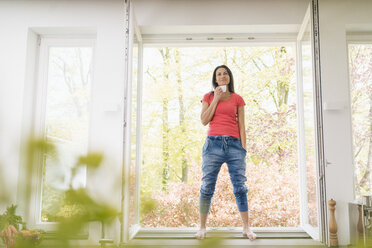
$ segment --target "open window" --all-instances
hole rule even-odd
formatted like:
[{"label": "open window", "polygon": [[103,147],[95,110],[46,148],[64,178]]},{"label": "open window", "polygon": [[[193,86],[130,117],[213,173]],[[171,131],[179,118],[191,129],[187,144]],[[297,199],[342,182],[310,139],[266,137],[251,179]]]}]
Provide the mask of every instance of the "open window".
[{"label": "open window", "polygon": [[322,192],[324,192],[323,184],[321,160],[322,154],[322,143],[319,126],[321,125],[321,108],[317,107],[321,105],[320,98],[317,91],[318,88],[315,73],[316,67],[314,41],[314,32],[312,7],[310,4],[307,10],[297,37],[297,62],[298,120],[299,139],[298,149],[300,184],[301,223],[304,230],[315,240],[322,240],[321,234],[325,232],[323,225],[325,217],[321,214],[324,208],[324,200],[322,203]]},{"label": "open window", "polygon": [[122,211],[123,213],[122,220],[121,241],[126,243],[136,235],[140,228],[140,182],[141,156],[141,130],[140,125],[142,117],[141,105],[142,97],[142,39],[139,27],[137,25],[133,7],[130,0],[125,1],[125,17],[126,38],[125,61],[126,65],[125,72],[126,77],[125,84],[125,105],[124,128],[125,126],[124,138],[125,142],[124,149],[123,183],[122,188],[123,193],[122,198]]},{"label": "open window", "polygon": [[[148,115],[142,119],[144,100],[144,90],[156,91],[158,87],[151,88],[151,84],[145,86],[145,80],[144,75],[151,77],[149,71],[144,69],[144,62],[147,52],[152,47],[175,48],[173,47],[192,48],[198,47],[205,50],[209,47],[236,46],[252,46],[259,44],[268,47],[284,43],[289,47],[281,50],[292,49],[296,69],[294,98],[297,99],[296,116],[293,120],[296,132],[297,161],[298,195],[299,220],[298,225],[287,228],[278,226],[274,228],[260,227],[252,228],[265,237],[278,237],[306,237],[310,236],[315,240],[326,242],[325,216],[324,191],[323,162],[321,116],[321,100],[319,92],[319,84],[316,54],[318,47],[314,47],[317,37],[314,38],[314,18],[313,11],[317,9],[315,3],[310,4],[303,19],[302,23],[295,33],[287,33],[277,34],[273,33],[257,34],[251,34],[256,28],[247,28],[246,33],[236,34],[214,34],[204,30],[202,34],[180,34],[180,30],[168,29],[175,34],[141,34],[140,29],[136,24],[133,6],[130,0],[127,0],[127,28],[126,73],[127,77],[126,88],[125,135],[123,200],[123,241],[127,242],[140,232],[152,237],[156,236],[189,237],[195,230],[194,226],[176,229],[168,228],[141,228],[141,210],[142,205],[140,192],[145,193],[141,188],[141,179],[144,175],[142,168],[145,160],[143,153],[150,153],[143,150],[143,124]],[[216,228],[216,231],[231,232],[232,237],[237,230],[233,228]],[[158,113],[159,119],[163,118],[172,119],[173,117],[161,116],[162,108],[157,109],[155,102],[153,111]],[[157,173],[155,169],[146,166],[146,174]],[[163,173],[164,179],[169,179],[169,171]],[[156,125],[155,118],[154,121],[147,120],[152,126]],[[179,122],[183,118],[179,116],[173,120]],[[182,165],[183,161],[181,157],[177,162]],[[166,126],[166,130],[173,130],[171,126]],[[183,176],[183,167],[178,172]],[[158,143],[153,146],[161,150]],[[261,63],[266,66],[265,61],[261,59]],[[193,88],[195,92],[201,89]],[[177,71],[176,67],[170,69]],[[194,59],[190,55],[188,59]],[[179,176],[181,181],[184,177]],[[168,51],[164,50],[164,55]],[[193,135],[199,133],[195,131]],[[165,187],[164,192],[168,191]]]}]

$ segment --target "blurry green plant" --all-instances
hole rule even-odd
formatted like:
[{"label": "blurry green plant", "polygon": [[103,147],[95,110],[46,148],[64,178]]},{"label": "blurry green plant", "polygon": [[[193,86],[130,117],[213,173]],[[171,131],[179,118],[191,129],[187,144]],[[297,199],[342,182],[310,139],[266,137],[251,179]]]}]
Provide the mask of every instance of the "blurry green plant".
[{"label": "blurry green plant", "polygon": [[10,205],[6,210],[4,214],[0,215],[0,227],[1,237],[6,247],[13,247],[17,248],[30,247],[35,247],[40,244],[43,237],[43,231],[34,229],[32,230],[27,230],[26,224],[23,220],[21,216],[16,215],[16,211],[17,205]]},{"label": "blurry green plant", "polygon": [[[76,237],[89,222],[100,222],[109,223],[122,215],[114,208],[103,202],[99,202],[93,199],[84,188],[73,189],[70,182],[69,189],[64,192],[64,203],[58,213],[57,229],[53,232],[56,236],[52,240],[48,240],[48,247],[62,247],[66,248],[71,247],[70,241]],[[35,162],[37,157],[42,156],[51,156],[58,161],[58,153],[53,143],[45,141],[44,139],[32,139],[27,143],[26,158],[27,166],[26,171],[28,176],[25,182],[26,198],[31,196],[31,176],[36,170],[37,163]],[[38,247],[42,239],[43,232],[39,230],[24,230],[18,232],[14,231],[13,236],[17,241],[8,247],[20,248],[31,248]],[[72,169],[72,181],[76,171],[79,166],[86,166],[91,169],[95,169],[99,167],[103,160],[103,155],[100,153],[91,153],[84,156],[80,156]],[[23,222],[22,217],[15,214],[16,206],[13,205],[7,209],[5,214],[1,215],[1,230],[10,224],[14,225],[18,231],[21,223],[24,229],[27,224]],[[156,207],[153,199],[144,193],[141,198],[142,201],[141,210],[144,213],[151,211]],[[217,247],[219,241],[214,238],[210,238],[200,243],[201,247]]]},{"label": "blurry green plant", "polygon": [[26,223],[24,222],[23,221],[21,216],[16,215],[16,210],[17,206],[12,204],[11,206],[7,207],[6,211],[1,215],[0,216],[0,232],[4,231],[10,225],[14,226],[17,229],[15,230],[20,230],[20,225],[22,225],[22,229],[26,229]]},{"label": "blurry green plant", "polygon": [[[80,233],[86,224],[90,222],[96,221],[108,223],[118,217],[121,214],[114,208],[105,203],[95,201],[88,193],[85,188],[80,188],[74,189],[72,185],[76,172],[81,166],[85,166],[89,169],[93,170],[99,167],[103,160],[103,154],[99,153],[90,153],[86,155],[78,157],[76,163],[71,169],[71,175],[69,187],[63,194],[63,203],[57,213],[57,220],[58,226],[55,234],[56,239],[52,241],[53,245],[64,247],[70,247],[70,240],[75,236]],[[36,162],[38,157],[48,157],[58,162],[58,152],[54,144],[44,139],[30,139],[27,145],[26,156],[27,167],[26,169],[27,175],[31,175],[35,172],[38,165]],[[28,199],[31,195],[31,176],[28,176],[25,185],[26,195]],[[22,247],[32,247],[22,242]]]},{"label": "blurry green plant", "polygon": [[218,236],[214,236],[214,237],[204,239],[200,244],[199,246],[202,248],[217,248],[224,247],[224,245],[222,245],[222,238]]}]

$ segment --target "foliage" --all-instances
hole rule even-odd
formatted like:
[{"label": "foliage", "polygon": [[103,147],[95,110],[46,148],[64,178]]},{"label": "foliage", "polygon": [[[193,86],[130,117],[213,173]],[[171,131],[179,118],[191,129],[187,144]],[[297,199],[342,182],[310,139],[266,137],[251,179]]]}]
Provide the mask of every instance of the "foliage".
[{"label": "foliage", "polygon": [[5,213],[4,212],[1,216],[0,214],[0,233],[10,225],[14,226],[17,229],[15,230],[20,230],[20,225],[22,225],[22,229],[26,229],[26,223],[24,222],[23,221],[21,216],[16,215],[16,210],[17,206],[12,204],[11,206],[7,207]]},{"label": "foliage", "polygon": [[[6,210],[4,214],[0,215],[0,233],[3,241],[6,247],[25,248],[37,247],[41,243],[43,236],[42,237],[43,231],[34,229],[32,230],[27,230],[26,223],[23,221],[21,216],[16,215],[16,211],[17,205],[10,205]],[[20,225],[22,225],[22,230],[20,230]]]},{"label": "foliage", "polygon": [[[224,47],[220,48],[148,48],[144,51],[146,74],[144,81],[144,89],[143,126],[141,189],[155,201],[156,208],[149,212],[141,212],[142,225],[149,227],[160,227],[199,226],[198,204],[201,176],[201,150],[207,129],[201,125],[199,118],[201,106],[200,101],[203,95],[211,89],[211,73],[216,65],[226,64],[232,69],[235,81],[235,92],[241,95],[246,102],[245,113],[247,144],[247,184],[249,188],[250,219],[253,226],[299,226],[299,203],[298,194],[296,97],[294,75],[294,54],[291,47]],[[209,226],[240,226],[241,224],[228,174],[224,165],[219,177],[209,219]],[[168,166],[164,167],[164,163],[162,139],[163,135],[168,136]],[[182,181],[183,158],[187,160],[189,177],[187,182]],[[168,171],[167,191],[162,186],[162,174],[165,167]],[[166,110],[161,106],[165,97],[168,101]],[[164,121],[171,129],[165,133],[163,127]],[[161,118],[167,110],[167,119]],[[182,91],[178,90],[180,78]],[[185,118],[181,124],[181,113]],[[180,54],[180,59],[176,59],[176,54]],[[182,94],[182,101],[178,98]]]},{"label": "foliage", "polygon": [[[89,194],[85,188],[73,188],[72,185],[73,177],[71,177],[68,190],[59,191],[49,186],[44,192],[51,192],[49,197],[55,197],[54,202],[56,206],[51,205],[48,213],[58,222],[58,227],[56,231],[56,237],[55,244],[64,247],[69,247],[69,240],[75,235],[79,233],[86,224],[93,221],[108,222],[112,221],[121,214],[114,208],[105,203],[94,200]],[[52,142],[47,142],[43,139],[34,139],[29,142],[29,147],[27,155],[27,159],[31,168],[35,168],[35,165],[30,165],[35,161],[31,158],[44,154],[46,157],[51,156],[58,161],[58,150]],[[74,165],[70,170],[75,171],[80,167],[86,166],[92,170],[97,169],[100,165],[103,159],[103,154],[99,153],[91,153],[84,156],[78,156]],[[24,246],[20,247],[34,247],[29,244],[27,245],[21,242]]]},{"label": "foliage", "polygon": [[372,160],[372,96],[372,46],[365,44],[353,44],[349,46],[349,66],[351,95],[352,119],[353,142],[355,177],[355,188],[356,198],[371,194],[371,166]]},{"label": "foliage", "polygon": [[[247,175],[249,192],[248,197],[250,208],[250,217],[251,225],[259,227],[295,226],[299,226],[298,187],[298,172],[295,165],[285,164],[284,161],[296,160],[296,152],[280,151],[278,148],[281,143],[280,139],[272,144],[263,141],[260,146],[248,139],[248,153],[255,153],[254,149],[266,151],[272,149],[272,151],[266,152],[257,155],[247,163]],[[148,213],[144,213],[142,219],[143,226],[154,227],[197,227],[199,222],[198,205],[201,176],[200,169],[201,159],[190,166],[190,176],[193,180],[188,183],[176,182],[169,183],[170,191],[167,193],[160,190],[153,192],[152,197],[156,203],[156,207]],[[215,194],[213,198],[208,225],[213,227],[224,226],[240,226],[241,224],[239,213],[236,206],[232,187],[226,165],[224,163],[218,178]],[[276,125],[280,126],[281,121],[279,120],[270,127],[274,130],[279,129]],[[261,125],[262,130],[265,130],[270,133],[269,125]],[[273,121],[269,118],[263,118],[262,122],[268,122]],[[274,155],[268,156],[271,152],[275,150]],[[292,109],[288,112],[293,115]]]}]

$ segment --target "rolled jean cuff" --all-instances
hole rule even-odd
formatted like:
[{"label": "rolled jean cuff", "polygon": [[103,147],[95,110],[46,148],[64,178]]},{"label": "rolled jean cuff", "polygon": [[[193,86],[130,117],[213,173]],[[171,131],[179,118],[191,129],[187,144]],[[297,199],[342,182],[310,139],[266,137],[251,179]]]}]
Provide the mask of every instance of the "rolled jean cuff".
[{"label": "rolled jean cuff", "polygon": [[248,211],[248,207],[247,194],[245,193],[241,193],[239,194],[235,194],[236,203],[238,208],[239,212],[246,212]]},{"label": "rolled jean cuff", "polygon": [[203,214],[207,214],[209,211],[211,203],[211,199],[207,199],[200,197],[199,204],[199,213]]}]

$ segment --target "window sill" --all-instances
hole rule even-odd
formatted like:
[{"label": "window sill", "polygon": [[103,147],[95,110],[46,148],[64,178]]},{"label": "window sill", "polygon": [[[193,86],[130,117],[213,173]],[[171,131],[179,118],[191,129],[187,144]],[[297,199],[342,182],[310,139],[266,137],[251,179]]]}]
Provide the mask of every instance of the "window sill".
[{"label": "window sill", "polygon": [[[71,240],[88,240],[89,236],[89,234],[84,232],[85,233],[78,233],[73,235],[68,238]],[[57,238],[57,232],[53,231],[48,231],[43,234],[43,239],[48,240],[56,240]]]},{"label": "window sill", "polygon": [[[222,239],[220,244],[218,246],[213,243],[213,247],[227,248],[234,247],[246,247],[250,246],[255,247],[279,247],[277,246],[286,247],[296,247],[300,248],[307,247],[326,247],[319,242],[315,241],[311,239],[299,239],[295,238],[287,239],[276,238],[268,239],[261,239],[259,238],[253,241],[246,238],[245,239],[241,238],[242,239]],[[198,247],[203,244],[203,241],[200,241],[194,238],[195,239],[136,239],[129,241],[128,245],[135,247],[157,247],[166,248],[175,247],[179,248],[184,247]],[[208,237],[205,239],[208,240]]]},{"label": "window sill", "polygon": [[[195,239],[195,234],[198,228],[141,228],[138,233],[134,237],[134,239]],[[251,228],[257,235],[259,239],[312,239],[302,228]],[[242,228],[221,228],[207,228],[208,236],[211,237],[222,237],[225,239],[243,239],[241,232]]]}]

